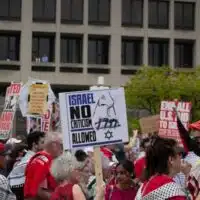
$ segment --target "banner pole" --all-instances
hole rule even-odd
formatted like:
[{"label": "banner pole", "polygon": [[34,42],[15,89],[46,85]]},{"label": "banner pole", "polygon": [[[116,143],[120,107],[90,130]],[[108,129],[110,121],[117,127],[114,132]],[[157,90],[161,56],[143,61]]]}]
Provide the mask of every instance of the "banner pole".
[{"label": "banner pole", "polygon": [[[101,154],[100,147],[94,147],[94,158],[95,172],[97,187],[97,188],[101,187],[101,186],[103,182],[103,176],[102,165]],[[97,86],[92,86],[91,85],[90,90],[96,90],[109,89],[109,87],[105,87],[104,84],[104,77],[100,76],[99,78],[98,76]]]}]

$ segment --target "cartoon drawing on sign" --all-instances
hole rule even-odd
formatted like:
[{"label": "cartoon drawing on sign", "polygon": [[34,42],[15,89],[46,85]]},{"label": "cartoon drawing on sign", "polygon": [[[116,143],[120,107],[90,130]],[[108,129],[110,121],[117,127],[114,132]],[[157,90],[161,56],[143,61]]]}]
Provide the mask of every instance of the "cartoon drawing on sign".
[{"label": "cartoon drawing on sign", "polygon": [[9,96],[6,101],[5,104],[5,110],[14,110],[16,105],[16,96]]},{"label": "cartoon drawing on sign", "polygon": [[100,96],[95,107],[93,115],[94,126],[96,130],[103,130],[105,135],[105,138],[109,140],[113,137],[113,132],[111,129],[119,127],[120,125],[119,120],[118,122],[115,106],[115,102],[110,92],[105,92],[104,94]]}]

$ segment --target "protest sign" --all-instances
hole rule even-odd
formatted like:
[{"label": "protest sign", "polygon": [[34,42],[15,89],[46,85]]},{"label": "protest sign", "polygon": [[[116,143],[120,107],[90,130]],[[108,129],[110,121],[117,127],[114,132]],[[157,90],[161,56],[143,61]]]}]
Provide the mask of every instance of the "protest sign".
[{"label": "protest sign", "polygon": [[159,130],[159,126],[160,116],[158,115],[153,115],[155,116],[144,117],[140,119],[140,124],[141,132],[145,134],[146,133],[151,133],[158,132]]},{"label": "protest sign", "polygon": [[3,140],[4,140],[8,139],[11,133],[13,125],[14,116],[16,111],[16,107],[17,105],[18,99],[21,89],[22,83],[11,83],[11,85],[7,88],[6,93],[4,108],[2,114],[1,112],[0,123],[0,139]]},{"label": "protest sign", "polygon": [[36,131],[40,131],[45,132],[45,133],[50,131],[51,114],[51,109],[48,109],[47,111],[42,117],[34,116],[27,117],[27,133],[33,132]]},{"label": "protest sign", "polygon": [[32,84],[29,89],[28,112],[31,115],[43,115],[47,112],[48,106],[47,104],[48,100],[48,84],[42,84],[35,83],[37,84]]},{"label": "protest sign", "polygon": [[28,115],[27,120],[27,126],[26,124],[27,128],[27,132],[28,134],[35,131],[41,131],[41,117],[35,116],[31,116],[29,117]]},{"label": "protest sign", "polygon": [[48,109],[46,113],[42,116],[41,125],[41,131],[46,133],[49,132],[50,128],[51,114],[51,109]]},{"label": "protest sign", "polygon": [[113,89],[90,91],[86,91],[67,93],[59,93],[59,99],[61,110],[61,118],[62,128],[64,136],[64,145],[65,149],[77,148],[81,147],[92,146],[99,146],[112,144],[125,142],[129,142],[127,123],[126,106],[125,102],[124,89],[122,88],[116,88],[118,89]]},{"label": "protest sign", "polygon": [[25,117],[29,116],[34,117],[37,115],[39,116],[37,117],[42,117],[47,111],[50,106],[51,106],[54,101],[55,103],[56,98],[54,94],[48,81],[35,79],[29,78],[28,82],[22,87],[20,94],[19,101],[19,105],[22,115]]},{"label": "protest sign", "polygon": [[160,114],[160,118],[159,135],[163,137],[171,138],[176,139],[180,144],[181,142],[180,137],[177,125],[177,119],[176,114],[174,110],[174,108],[176,108],[178,115],[182,123],[185,127],[187,130],[189,126],[190,115],[191,109],[191,103],[189,102],[185,102],[167,101],[162,101],[161,103]]}]

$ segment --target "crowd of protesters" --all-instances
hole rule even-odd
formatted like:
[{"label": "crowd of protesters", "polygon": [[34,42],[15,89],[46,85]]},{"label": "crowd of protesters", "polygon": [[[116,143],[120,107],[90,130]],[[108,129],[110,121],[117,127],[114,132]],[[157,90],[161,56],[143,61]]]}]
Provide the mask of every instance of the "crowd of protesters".
[{"label": "crowd of protesters", "polygon": [[194,200],[199,198],[200,190],[200,146],[198,138],[200,134],[195,136],[197,137],[192,139],[178,118],[178,124],[180,135],[182,139],[183,147],[180,146],[175,140],[171,139],[162,138],[156,135],[150,136],[143,138],[142,135],[138,135],[135,146],[132,147],[121,144],[101,147],[101,154],[103,177],[102,185],[97,187],[97,182],[95,174],[95,166],[94,151],[92,147],[70,151],[65,151],[63,147],[62,134],[53,132],[45,133],[37,131],[28,134],[26,138],[12,138],[6,142],[0,142],[0,200],[135,200],[184,200],[189,199]]}]

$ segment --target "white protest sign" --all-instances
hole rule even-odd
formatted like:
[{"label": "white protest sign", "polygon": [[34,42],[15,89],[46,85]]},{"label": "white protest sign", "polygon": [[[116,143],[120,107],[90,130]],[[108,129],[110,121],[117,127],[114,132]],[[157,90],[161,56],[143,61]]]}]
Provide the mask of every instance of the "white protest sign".
[{"label": "white protest sign", "polygon": [[91,91],[86,91],[66,93],[59,93],[60,108],[61,118],[62,127],[64,138],[64,145],[65,149],[77,148],[89,146],[100,146],[118,143],[124,143],[129,141],[128,133],[127,120],[126,108],[124,92],[124,88],[119,88],[115,89],[111,89]]}]

